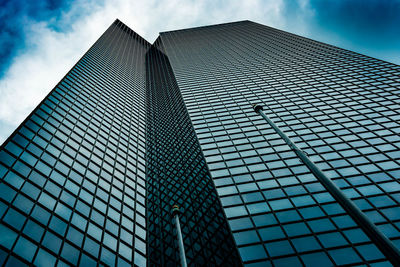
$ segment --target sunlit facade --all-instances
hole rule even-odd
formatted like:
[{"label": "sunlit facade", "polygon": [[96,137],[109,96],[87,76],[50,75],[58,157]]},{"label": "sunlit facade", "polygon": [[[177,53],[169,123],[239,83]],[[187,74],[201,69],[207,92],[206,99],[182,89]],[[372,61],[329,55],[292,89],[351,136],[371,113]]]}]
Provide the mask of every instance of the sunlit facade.
[{"label": "sunlit facade", "polygon": [[179,254],[171,212],[172,205],[177,204],[183,209],[180,218],[188,266],[275,266],[390,265],[390,260],[377,244],[339,203],[284,141],[253,108],[252,104],[262,104],[265,113],[273,120],[377,227],[396,247],[400,249],[400,66],[247,21],[160,33],[154,45],[147,42],[117,19],[41,103],[3,144],[0,150],[0,264],[49,266],[60,265],[175,266],[179,264]]}]

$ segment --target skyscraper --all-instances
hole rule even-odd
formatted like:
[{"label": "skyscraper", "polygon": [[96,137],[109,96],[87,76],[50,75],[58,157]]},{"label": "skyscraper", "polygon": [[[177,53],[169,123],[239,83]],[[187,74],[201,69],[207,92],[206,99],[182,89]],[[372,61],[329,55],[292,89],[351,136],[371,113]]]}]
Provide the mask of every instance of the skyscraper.
[{"label": "skyscraper", "polygon": [[[181,207],[180,221],[188,265],[231,266],[266,266],[387,264],[400,262],[396,255],[400,246],[400,123],[400,66],[247,21],[160,33],[154,44],[150,44],[117,19],[61,81],[6,141],[0,148],[0,263],[10,265],[36,264],[105,265],[174,266],[179,264],[179,251],[171,208],[175,203]],[[343,201],[277,132],[282,131],[316,165],[343,196]],[[253,110],[253,103],[261,106],[266,117],[273,121],[275,128]],[[349,208],[352,204],[366,219],[361,221]],[[368,224],[377,232],[369,232]]]}]

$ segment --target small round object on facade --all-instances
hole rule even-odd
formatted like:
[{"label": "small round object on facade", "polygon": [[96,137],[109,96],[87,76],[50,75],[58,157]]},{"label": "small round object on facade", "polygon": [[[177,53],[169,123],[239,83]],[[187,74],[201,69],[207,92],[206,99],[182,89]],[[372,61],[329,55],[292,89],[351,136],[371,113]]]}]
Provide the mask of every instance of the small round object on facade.
[{"label": "small round object on facade", "polygon": [[172,213],[173,215],[181,213],[180,212],[180,210],[178,205],[173,205],[172,208]]},{"label": "small round object on facade", "polygon": [[260,110],[263,110],[263,107],[261,105],[257,104],[253,104],[253,108],[256,113],[258,114]]}]

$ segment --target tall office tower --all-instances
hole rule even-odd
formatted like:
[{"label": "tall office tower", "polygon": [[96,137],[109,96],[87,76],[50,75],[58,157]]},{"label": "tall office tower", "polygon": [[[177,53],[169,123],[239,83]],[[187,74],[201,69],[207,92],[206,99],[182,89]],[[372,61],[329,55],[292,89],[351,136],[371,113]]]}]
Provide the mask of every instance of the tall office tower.
[{"label": "tall office tower", "polygon": [[[176,204],[182,209],[179,217],[186,259],[189,266],[270,266],[395,265],[400,262],[398,251],[400,244],[400,94],[400,66],[247,21],[161,33],[154,45],[150,44],[117,20],[113,24],[0,148],[0,263],[12,266],[32,263],[39,266],[60,264],[81,265],[102,265],[175,266],[180,264],[180,250],[171,208]],[[323,180],[312,164],[298,156],[300,152],[281,135],[283,131],[329,179]],[[265,109],[261,115],[254,112],[252,104],[260,105]],[[267,123],[269,117],[275,124]]]},{"label": "tall office tower", "polygon": [[379,262],[386,260],[373,241],[365,233],[362,228],[328,191],[260,115],[253,112],[251,104],[263,104],[265,112],[324,172],[377,226],[396,246],[400,248],[400,184],[399,148],[400,144],[399,66],[250,22],[228,24],[162,33],[161,38],[200,143],[243,261],[291,266],[305,264],[337,265]]},{"label": "tall office tower", "polygon": [[151,45],[121,23],[114,23],[90,49],[1,147],[0,183],[1,211],[1,262],[11,266],[17,266],[32,263],[39,266],[52,266],[56,264],[83,265],[130,265],[134,264],[142,265],[146,264],[146,177],[145,173],[146,145],[146,88],[145,55]]}]

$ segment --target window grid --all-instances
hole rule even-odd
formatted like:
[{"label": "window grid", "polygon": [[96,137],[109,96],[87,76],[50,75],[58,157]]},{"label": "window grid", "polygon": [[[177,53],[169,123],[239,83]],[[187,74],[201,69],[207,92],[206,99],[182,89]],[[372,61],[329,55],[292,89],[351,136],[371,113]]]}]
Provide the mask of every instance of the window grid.
[{"label": "window grid", "polygon": [[[144,71],[144,61],[140,62],[136,54],[143,55],[148,45],[140,41],[132,31],[122,30],[125,26],[117,21],[106,32],[9,139],[1,150],[1,210],[2,232],[10,237],[0,245],[8,249],[3,260],[11,264],[33,263],[37,265],[67,264],[80,265],[102,264],[109,265],[146,265],[145,156],[145,110],[143,99],[145,94]],[[119,80],[111,79],[117,72]]]},{"label": "window grid", "polygon": [[[262,104],[267,115],[306,152],[312,159],[377,225],[396,245],[400,246],[399,189],[398,177],[399,171],[399,110],[397,91],[399,87],[399,67],[395,65],[250,22],[235,23],[162,33],[161,38],[171,62],[179,86],[223,205],[240,252],[245,264],[264,262],[276,265],[310,264],[313,259],[328,265],[333,265],[381,262],[386,260],[382,254],[293,153],[261,117],[252,111],[251,104]],[[320,231],[314,226],[324,223],[328,227]],[[290,230],[293,225],[298,227],[296,234]],[[285,215],[291,217],[291,221],[285,221]],[[360,239],[356,240],[354,232],[359,234]]]}]

